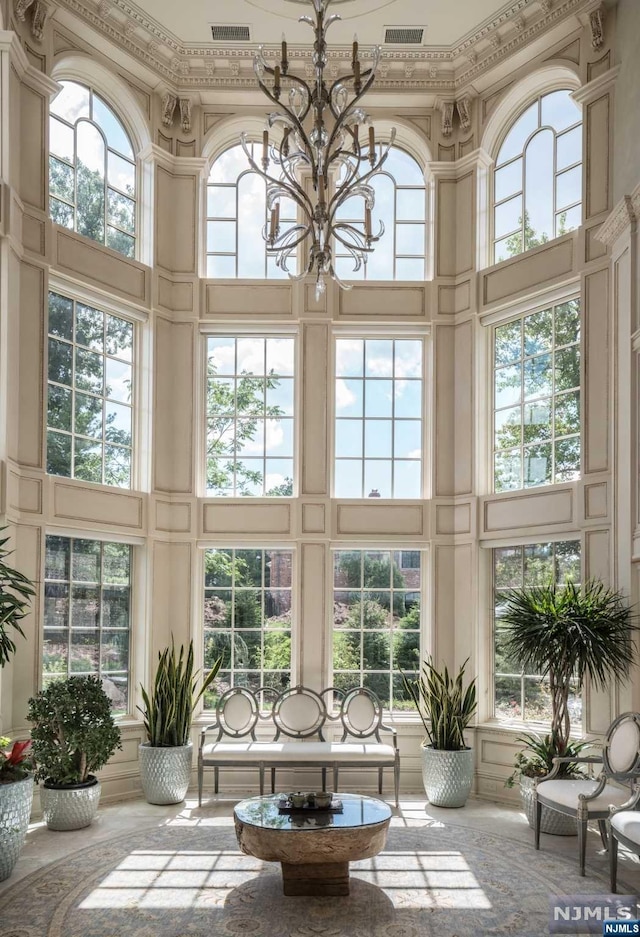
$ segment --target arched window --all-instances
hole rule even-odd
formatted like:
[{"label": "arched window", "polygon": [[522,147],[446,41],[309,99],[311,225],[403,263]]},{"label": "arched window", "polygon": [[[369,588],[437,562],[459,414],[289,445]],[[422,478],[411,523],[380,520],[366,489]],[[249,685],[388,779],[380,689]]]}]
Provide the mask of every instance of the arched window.
[{"label": "arched window", "polygon": [[72,81],[61,81],[62,89],[50,105],[49,207],[52,220],[129,257],[135,257],[136,219],[136,171],[134,153],[130,139],[122,123],[103,99],[88,87]]},{"label": "arched window", "polygon": [[570,90],[558,90],[540,96],[523,111],[512,124],[500,146],[494,172],[494,214],[493,218],[494,262],[505,260],[576,228],[581,224],[582,158],[582,129],[580,108],[572,101]]},{"label": "arched window", "polygon": [[[206,276],[213,278],[287,278],[287,272],[277,267],[274,256],[268,256],[262,233],[267,220],[266,209],[266,183],[258,174],[251,170],[246,155],[239,143],[228,148],[218,156],[212,165],[207,187]],[[296,221],[295,202],[281,199],[280,230],[293,226]],[[297,272],[293,259],[289,264],[290,273]],[[261,156],[261,150],[256,155],[256,160]]]},{"label": "arched window", "polygon": [[[398,147],[392,147],[381,171],[369,181],[375,192],[375,204],[372,215],[372,231],[377,234],[379,219],[384,223],[385,232],[361,269],[354,272],[354,260],[338,242],[335,249],[337,274],[344,280],[360,279],[381,280],[425,280],[425,240],[426,200],[423,170],[414,158]],[[362,198],[352,198],[335,214],[338,219],[364,228],[364,217],[355,217],[355,211],[363,212]]]}]

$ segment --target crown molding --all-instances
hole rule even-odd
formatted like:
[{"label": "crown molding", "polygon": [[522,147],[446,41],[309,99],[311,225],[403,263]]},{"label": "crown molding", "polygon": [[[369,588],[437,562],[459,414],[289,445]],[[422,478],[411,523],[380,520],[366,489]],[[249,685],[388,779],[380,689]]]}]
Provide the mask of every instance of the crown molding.
[{"label": "crown molding", "polygon": [[[383,50],[375,88],[385,91],[426,91],[454,94],[565,20],[571,20],[574,27],[578,14],[587,15],[600,4],[600,0],[514,0],[501,11],[450,47],[437,46],[403,50],[399,49]],[[255,88],[253,65],[255,47],[224,46],[209,44],[185,45],[174,35],[128,0],[57,0],[58,7],[72,14],[163,79],[176,95],[204,89],[246,90]],[[335,77],[350,61],[351,50],[346,48],[328,52],[329,71],[335,71]],[[311,49],[290,48],[289,59],[311,69]],[[265,55],[275,60],[280,47],[265,47]]]}]

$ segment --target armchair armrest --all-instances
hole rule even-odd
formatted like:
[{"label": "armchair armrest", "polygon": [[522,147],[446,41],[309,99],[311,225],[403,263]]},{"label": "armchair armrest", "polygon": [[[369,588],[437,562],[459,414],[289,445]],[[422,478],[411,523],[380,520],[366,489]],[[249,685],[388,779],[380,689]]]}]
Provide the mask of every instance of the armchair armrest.
[{"label": "armchair armrest", "polygon": [[634,786],[631,796],[627,801],[620,805],[616,806],[611,805],[609,808],[609,819],[616,813],[626,810],[635,810],[640,800],[640,785],[634,780],[633,784]]},{"label": "armchair armrest", "polygon": [[199,750],[204,746],[206,734],[211,731],[219,729],[218,723],[214,723],[209,725],[208,725],[201,728],[200,733]]},{"label": "armchair armrest", "polygon": [[379,730],[389,732],[392,736],[393,746],[396,752],[400,751],[399,750],[398,745],[397,732],[396,728],[387,724],[381,722],[379,726]]},{"label": "armchair armrest", "polygon": [[552,769],[548,774],[535,779],[535,785],[543,781],[552,780],[557,779],[562,763],[569,763],[602,764],[602,758],[598,756],[578,756],[555,756],[553,759],[553,765]]}]

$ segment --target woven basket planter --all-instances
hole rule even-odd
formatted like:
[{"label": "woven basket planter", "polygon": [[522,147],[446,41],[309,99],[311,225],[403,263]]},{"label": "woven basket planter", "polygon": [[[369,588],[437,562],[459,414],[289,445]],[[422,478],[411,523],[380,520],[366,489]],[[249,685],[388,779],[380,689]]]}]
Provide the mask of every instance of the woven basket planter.
[{"label": "woven basket planter", "polygon": [[[543,805],[541,816],[541,832],[556,835],[577,835],[577,826],[575,818],[570,817]],[[530,827],[534,829],[534,801],[533,797],[534,779],[526,776],[520,776],[520,790],[522,805]]]}]

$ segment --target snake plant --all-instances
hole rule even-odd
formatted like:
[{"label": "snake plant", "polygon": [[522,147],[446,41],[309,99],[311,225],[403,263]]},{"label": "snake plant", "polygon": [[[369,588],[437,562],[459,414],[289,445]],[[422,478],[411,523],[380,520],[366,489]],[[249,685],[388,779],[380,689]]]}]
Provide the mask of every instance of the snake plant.
[{"label": "snake plant", "polygon": [[198,702],[217,675],[221,660],[217,660],[197,691],[198,672],[194,673],[194,664],[193,641],[190,642],[186,656],[183,644],[177,656],[173,639],[172,644],[160,652],[153,688],[150,694],[141,686],[144,708],[138,707],[143,714],[145,727],[150,745],[156,747],[174,747],[188,745],[193,712]]},{"label": "snake plant", "polygon": [[475,677],[464,690],[463,682],[465,669],[468,659],[461,666],[455,680],[450,674],[445,664],[442,672],[438,671],[430,658],[423,663],[422,673],[416,680],[409,680],[403,675],[404,684],[416,707],[424,725],[429,745],[437,750],[456,751],[466,748],[463,734],[474,716],[477,706]]}]

